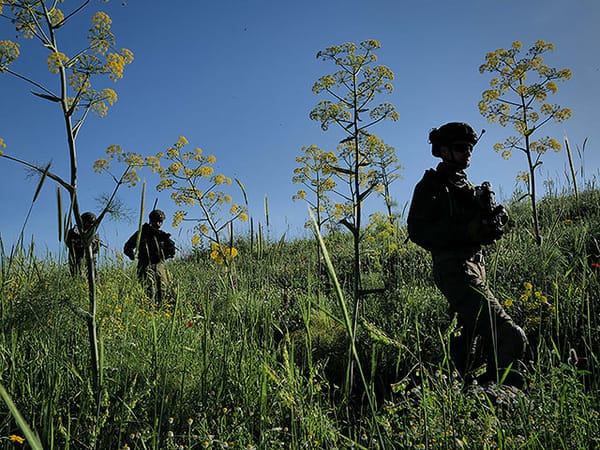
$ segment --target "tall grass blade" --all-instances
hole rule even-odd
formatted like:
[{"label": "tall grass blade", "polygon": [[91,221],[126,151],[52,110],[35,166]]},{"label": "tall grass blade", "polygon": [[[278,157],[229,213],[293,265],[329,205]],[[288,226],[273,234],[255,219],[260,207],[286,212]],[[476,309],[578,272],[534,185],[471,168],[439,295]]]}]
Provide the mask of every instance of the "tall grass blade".
[{"label": "tall grass blade", "polygon": [[17,424],[23,433],[30,447],[34,450],[43,450],[43,447],[37,435],[31,429],[26,421],[20,413],[9,394],[5,389],[3,385],[0,385],[0,395],[6,404],[14,418]]},{"label": "tall grass blade", "polygon": [[239,179],[235,178],[235,180],[239,187],[242,192],[244,199],[245,205],[248,205],[248,200],[247,193],[245,187]]},{"label": "tall grass blade", "polygon": [[32,203],[36,201],[42,188],[44,183],[47,178],[47,176],[51,166],[50,162],[44,169],[42,173],[42,175],[38,184],[32,200]]},{"label": "tall grass blade", "polygon": [[269,195],[265,194],[265,211],[266,223],[267,229],[269,226],[269,211],[268,196]]},{"label": "tall grass blade", "polygon": [[57,202],[58,224],[58,236],[59,242],[61,242],[63,237],[63,233],[64,229],[63,230],[62,213],[62,202],[61,187],[57,185]]},{"label": "tall grass blade", "polygon": [[[309,207],[309,213],[313,226],[326,266],[329,275],[334,287],[334,291],[343,315],[343,322],[350,341],[351,353],[357,367],[365,392],[373,418],[376,418],[376,407],[369,389],[369,385],[364,374],[356,346],[353,323],[349,314],[344,297],[343,292],[324,241],[320,233],[313,211]],[[381,444],[381,448],[385,448],[377,420],[375,422],[376,430]]]},{"label": "tall grass blade", "polygon": [[579,195],[578,190],[576,173],[573,161],[571,149],[569,143],[568,137],[565,135],[564,139],[567,156],[572,179],[576,202],[579,203]]},{"label": "tall grass blade", "polygon": [[145,197],[146,185],[146,183],[144,179],[142,186],[141,198],[140,205],[140,212],[138,226],[138,231],[136,243],[136,251],[139,255],[139,248],[141,237],[141,231],[144,220]]}]

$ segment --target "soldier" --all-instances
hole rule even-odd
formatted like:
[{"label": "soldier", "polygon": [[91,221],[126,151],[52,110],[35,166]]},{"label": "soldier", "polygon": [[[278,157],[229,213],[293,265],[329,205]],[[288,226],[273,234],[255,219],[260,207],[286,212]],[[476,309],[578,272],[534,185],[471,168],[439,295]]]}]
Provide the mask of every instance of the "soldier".
[{"label": "soldier", "polygon": [[[84,249],[83,234],[92,228],[96,219],[95,213],[90,212],[86,212],[81,215],[83,229],[81,233],[77,226],[77,224],[68,230],[65,240],[69,253],[69,265],[71,276],[82,275],[82,268],[84,264]],[[94,267],[95,265],[95,256],[99,251],[101,243],[99,237],[96,233],[92,238],[91,245],[94,258]]]},{"label": "soldier", "polygon": [[503,232],[502,228],[508,219],[505,209],[501,206],[489,204],[494,199],[488,183],[478,188],[468,181],[464,170],[470,165],[471,155],[478,138],[473,129],[467,123],[451,122],[431,131],[429,135],[433,156],[443,159],[435,169],[428,169],[415,188],[407,220],[409,237],[415,243],[431,252],[434,279],[437,286],[447,299],[451,313],[456,316],[460,334],[451,338],[450,345],[451,356],[457,370],[467,383],[473,380],[476,361],[475,356],[479,350],[486,364],[486,371],[477,380],[482,383],[490,381],[497,382],[507,373],[503,383],[521,388],[523,384],[520,361],[525,351],[526,337],[522,329],[516,325],[487,287],[482,245],[489,244],[500,238]]},{"label": "soldier", "polygon": [[[139,281],[146,288],[148,295],[155,303],[160,304],[165,297],[168,284],[168,278],[164,262],[166,259],[174,257],[175,253],[175,244],[170,238],[170,234],[160,230],[165,218],[164,212],[155,208],[149,215],[149,223],[143,224],[140,234],[138,252],[137,256],[138,260],[137,272]],[[136,245],[138,241],[138,232],[135,232],[124,245],[124,253],[129,259],[134,260],[135,256]]]}]

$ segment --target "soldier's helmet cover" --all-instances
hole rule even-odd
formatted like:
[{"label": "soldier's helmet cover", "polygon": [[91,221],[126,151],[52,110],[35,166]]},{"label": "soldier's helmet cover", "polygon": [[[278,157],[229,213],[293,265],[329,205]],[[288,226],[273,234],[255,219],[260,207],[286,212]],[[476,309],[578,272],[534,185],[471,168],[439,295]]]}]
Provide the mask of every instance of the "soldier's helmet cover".
[{"label": "soldier's helmet cover", "polygon": [[440,157],[440,146],[450,144],[455,141],[463,141],[468,142],[474,145],[478,142],[478,137],[472,127],[466,123],[460,122],[450,122],[432,130],[429,134],[429,141],[432,145],[432,152],[433,156]]},{"label": "soldier's helmet cover", "polygon": [[154,223],[157,222],[161,222],[165,220],[165,213],[161,210],[157,209],[153,209],[149,214],[149,220]]}]

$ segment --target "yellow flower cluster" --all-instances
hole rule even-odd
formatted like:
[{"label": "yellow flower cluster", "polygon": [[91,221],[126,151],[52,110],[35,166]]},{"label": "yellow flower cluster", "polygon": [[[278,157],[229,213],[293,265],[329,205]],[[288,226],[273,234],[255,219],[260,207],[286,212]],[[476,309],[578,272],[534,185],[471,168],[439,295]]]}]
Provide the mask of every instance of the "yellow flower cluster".
[{"label": "yellow flower cluster", "polygon": [[199,234],[195,233],[192,237],[191,242],[193,246],[197,246],[199,245],[201,241],[201,237]]},{"label": "yellow flower cluster", "polygon": [[50,12],[49,10],[48,16],[53,27],[56,27],[60,25],[64,19],[64,15],[62,11],[61,10],[57,8],[53,8]]},{"label": "yellow flower cluster", "polygon": [[213,242],[211,249],[210,258],[220,264],[227,262],[229,262],[238,255],[238,250],[234,247],[230,247],[226,245]]},{"label": "yellow flower cluster", "polygon": [[214,171],[213,167],[209,166],[203,166],[199,168],[199,172],[200,176],[208,178],[209,177],[214,173]]},{"label": "yellow flower cluster", "polygon": [[90,41],[90,46],[94,51],[95,53],[104,55],[113,44],[114,46],[114,37],[112,34],[111,29],[112,19],[106,13],[99,11],[92,16],[92,27],[89,31],[88,38]]},{"label": "yellow flower cluster", "polygon": [[[244,221],[248,219],[247,208],[236,204],[232,204],[232,196],[219,189],[219,185],[232,184],[232,179],[222,174],[215,174],[213,165],[216,161],[216,157],[212,155],[204,155],[202,149],[196,148],[192,151],[185,151],[184,147],[190,143],[185,136],[179,136],[175,144],[167,148],[165,152],[160,152],[145,159],[145,165],[160,176],[160,181],[157,185],[157,190],[170,190],[170,196],[174,203],[182,208],[174,217],[173,226],[177,227],[183,221],[186,214],[185,209],[196,205],[200,206],[201,216],[192,220],[198,223],[194,228],[195,233],[192,237],[192,245],[199,245],[203,238],[219,242],[219,232],[227,227],[228,223],[238,220]],[[231,205],[228,211],[224,209],[224,205]]]},{"label": "yellow flower cluster", "polygon": [[209,231],[210,231],[208,226],[206,224],[202,224],[197,227],[197,229],[204,235],[208,235]]},{"label": "yellow flower cluster", "polygon": [[19,44],[8,40],[0,40],[0,72],[4,71],[6,67],[7,67],[18,57],[20,53]]},{"label": "yellow flower cluster", "polygon": [[110,53],[106,56],[106,60],[105,69],[109,74],[109,78],[116,82],[118,79],[122,78],[125,65],[130,64],[133,60],[133,54],[130,50],[126,49],[121,49],[121,53]]},{"label": "yellow flower cluster", "polygon": [[105,30],[109,29],[112,23],[112,19],[105,13],[101,11],[97,11],[92,17],[92,24],[94,29],[99,30]]},{"label": "yellow flower cluster", "polygon": [[521,171],[517,174],[516,179],[516,181],[521,181],[526,184],[530,183],[529,182],[529,173],[527,172]]},{"label": "yellow flower cluster", "polygon": [[213,177],[213,182],[217,185],[226,184],[230,185],[232,182],[231,178],[229,178],[225,176],[222,174],[218,174]]},{"label": "yellow flower cluster", "polygon": [[80,91],[85,92],[89,90],[91,86],[89,74],[74,71],[69,74],[69,85],[76,91]]},{"label": "yellow flower cluster", "polygon": [[69,57],[64,54],[65,53],[59,52],[51,52],[47,59],[47,63],[49,71],[54,74],[58,73],[61,67],[64,67],[65,64],[69,62]]},{"label": "yellow flower cluster", "polygon": [[185,211],[179,210],[177,211],[176,211],[173,218],[172,225],[176,229],[183,220],[184,220],[187,213]]},{"label": "yellow flower cluster", "polygon": [[552,312],[554,310],[554,306],[549,302],[548,298],[539,291],[534,289],[533,285],[529,282],[524,282],[522,291],[519,298],[520,302],[522,303],[525,314],[525,319],[524,328],[527,331],[540,325],[544,319],[548,318],[548,312]]},{"label": "yellow flower cluster", "polygon": [[23,444],[25,442],[25,438],[22,437],[18,435],[11,435],[10,434],[9,439],[11,442],[15,442],[19,444]]},{"label": "yellow flower cluster", "polygon": [[117,95],[115,91],[109,88],[107,88],[97,94],[98,99],[94,102],[92,107],[94,112],[96,116],[101,117],[105,117],[108,111],[108,107],[112,106],[116,103],[117,99]]},{"label": "yellow flower cluster", "polygon": [[175,145],[178,148],[182,148],[189,143],[189,142],[185,136],[179,136],[178,140]]},{"label": "yellow flower cluster", "polygon": [[139,176],[137,172],[144,166],[145,162],[144,158],[138,154],[133,152],[124,152],[120,146],[112,144],[106,150],[106,158],[96,160],[93,165],[94,171],[98,173],[110,171],[111,161],[115,159],[119,162],[126,164],[126,168],[124,173],[121,178],[122,181],[129,186],[135,186],[140,180]]}]

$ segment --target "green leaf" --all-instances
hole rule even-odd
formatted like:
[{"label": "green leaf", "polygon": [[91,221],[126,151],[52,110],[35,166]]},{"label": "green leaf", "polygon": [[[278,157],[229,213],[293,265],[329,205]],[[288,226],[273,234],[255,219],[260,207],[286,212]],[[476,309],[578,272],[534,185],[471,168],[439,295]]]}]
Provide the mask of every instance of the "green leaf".
[{"label": "green leaf", "polygon": [[43,171],[42,176],[39,182],[33,197],[32,203],[35,202],[47,177],[49,170],[51,166],[50,162]]},{"label": "green leaf", "polygon": [[49,95],[41,93],[35,92],[36,91],[31,91],[32,94],[39,97],[43,98],[50,101],[56,102],[60,102],[61,99],[58,97],[53,95]]}]

